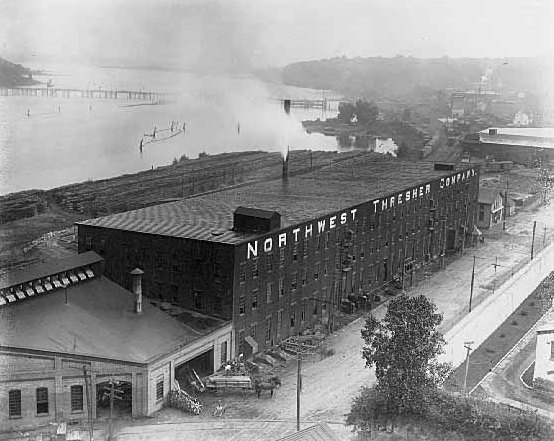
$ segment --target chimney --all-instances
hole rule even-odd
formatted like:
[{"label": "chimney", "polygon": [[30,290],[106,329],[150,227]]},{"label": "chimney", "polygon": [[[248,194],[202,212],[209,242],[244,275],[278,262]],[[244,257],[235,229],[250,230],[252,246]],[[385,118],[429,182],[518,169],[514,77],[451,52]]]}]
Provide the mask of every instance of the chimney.
[{"label": "chimney", "polygon": [[142,275],[145,272],[138,268],[136,268],[129,273],[132,275],[132,285],[133,283],[132,291],[135,297],[135,303],[134,312],[138,314],[142,314]]},{"label": "chimney", "polygon": [[282,178],[283,180],[287,180],[288,179],[289,169],[289,152],[290,154],[289,148],[287,148],[287,152],[285,158],[283,159],[282,166]]}]

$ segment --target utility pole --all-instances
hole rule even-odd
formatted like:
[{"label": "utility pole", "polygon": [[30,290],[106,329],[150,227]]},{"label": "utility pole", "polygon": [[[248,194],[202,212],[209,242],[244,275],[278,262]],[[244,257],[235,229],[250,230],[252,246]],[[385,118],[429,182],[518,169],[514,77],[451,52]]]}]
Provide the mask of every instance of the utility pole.
[{"label": "utility pole", "polygon": [[508,198],[507,200],[509,181],[509,175],[507,175],[506,182],[506,189],[504,197],[504,209],[503,226],[503,230],[507,229],[506,228],[506,221],[508,206]]},{"label": "utility pole", "polygon": [[534,241],[535,237],[536,223],[538,222],[534,221],[533,228],[532,238],[531,253],[531,260],[533,260],[534,256]]},{"label": "utility pole", "polygon": [[297,431],[300,431],[300,396],[302,384],[301,386],[302,379],[301,374],[301,353],[298,349],[297,356],[297,410]]},{"label": "utility pole", "polygon": [[469,360],[470,352],[472,348],[474,341],[467,341],[469,342],[464,342],[464,347],[466,348],[467,352],[466,359],[466,363],[464,379],[463,391],[464,395],[467,393],[467,381],[469,366]]},{"label": "utility pole", "polygon": [[443,236],[443,242],[442,257],[441,261],[442,265],[441,265],[444,270],[445,266],[445,262],[446,242],[446,227],[447,219],[445,218],[442,220],[444,221]]},{"label": "utility pole", "polygon": [[471,286],[469,304],[469,312],[471,312],[472,306],[472,301],[474,285],[475,272],[475,268],[476,256],[473,256],[472,276],[471,277]]}]

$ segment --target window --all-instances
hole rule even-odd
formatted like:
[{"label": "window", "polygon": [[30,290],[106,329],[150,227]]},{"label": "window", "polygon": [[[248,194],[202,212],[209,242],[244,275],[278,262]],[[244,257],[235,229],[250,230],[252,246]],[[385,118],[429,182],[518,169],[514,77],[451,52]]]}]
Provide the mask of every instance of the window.
[{"label": "window", "polygon": [[252,309],[256,309],[258,305],[258,289],[256,289],[252,291]]},{"label": "window", "polygon": [[268,304],[271,303],[272,291],[272,283],[267,283],[266,288],[266,299]]},{"label": "window", "polygon": [[255,339],[256,338],[257,328],[257,324],[255,321],[254,323],[250,325],[250,336]]},{"label": "window", "polygon": [[301,321],[304,322],[306,318],[306,300],[303,300],[302,302],[301,317]]},{"label": "window", "polygon": [[367,219],[365,216],[362,221],[362,234],[365,234],[366,232],[366,225]]},{"label": "window", "polygon": [[44,387],[40,388],[36,388],[36,400],[37,414],[46,414],[49,412],[48,393],[48,389]]},{"label": "window", "polygon": [[481,211],[479,213],[479,221],[484,221],[484,213],[485,212]]},{"label": "window", "polygon": [[297,261],[298,257],[298,247],[296,243],[293,248],[293,261]]},{"label": "window", "polygon": [[284,294],[284,279],[282,276],[279,280],[279,297],[282,297]]},{"label": "window", "polygon": [[308,242],[306,238],[303,243],[303,258],[307,258],[308,256]]},{"label": "window", "polygon": [[268,273],[273,271],[273,257],[272,253],[268,253],[266,256],[266,270]]},{"label": "window", "polygon": [[244,284],[246,280],[245,270],[246,264],[244,262],[240,264],[239,273],[239,282],[240,284]]},{"label": "window", "polygon": [[279,259],[280,267],[284,267],[285,263],[285,249],[283,248],[282,247],[279,251]]},{"label": "window", "polygon": [[245,333],[244,329],[243,328],[242,330],[239,330],[238,335],[238,350],[239,354],[244,354]]},{"label": "window", "polygon": [[158,377],[156,385],[156,400],[159,401],[163,399],[164,395],[164,380],[163,375],[159,377]]},{"label": "window", "polygon": [[329,247],[330,236],[330,232],[325,232],[325,249],[327,250]]},{"label": "window", "polygon": [[320,266],[319,262],[316,262],[314,268],[314,280],[316,280],[317,281],[319,277],[319,270]]},{"label": "window", "polygon": [[266,333],[265,338],[266,342],[270,342],[271,338],[271,316],[270,316],[266,318]]},{"label": "window", "polygon": [[221,343],[220,360],[220,364],[223,365],[227,360],[227,341],[225,341]]},{"label": "window", "polygon": [[327,287],[323,287],[322,290],[322,297],[321,297],[323,301],[321,305],[321,309],[323,314],[326,313],[327,307]]},{"label": "window", "polygon": [[282,324],[282,316],[283,310],[279,310],[278,312],[277,321],[277,332],[279,335]]},{"label": "window", "polygon": [[[312,314],[313,316],[317,316],[318,310],[318,302],[317,300],[313,300]],[[317,293],[314,293],[315,296],[317,296]]]},{"label": "window", "polygon": [[297,286],[297,273],[293,273],[292,275],[291,282],[291,288],[292,290],[296,290]]},{"label": "window", "polygon": [[258,259],[253,259],[252,262],[252,278],[255,279],[257,278],[259,274],[258,267]]},{"label": "window", "polygon": [[307,269],[304,269],[302,275],[302,286],[306,286],[307,282]]},{"label": "window", "polygon": [[21,417],[21,390],[10,390],[8,395],[9,399],[9,418],[17,418]]},{"label": "window", "polygon": [[243,295],[239,297],[239,313],[240,315],[244,315],[245,311],[245,300],[244,295]]},{"label": "window", "polygon": [[293,328],[294,328],[295,324],[295,311],[294,309],[295,305],[291,305],[292,311],[291,309],[290,322],[290,327]]},{"label": "window", "polygon": [[83,411],[83,386],[79,385],[73,385],[70,387],[71,405],[71,410],[72,412]]},{"label": "window", "polygon": [[367,243],[365,242],[363,242],[360,250],[360,258],[363,259],[364,259],[365,255],[365,251]]}]

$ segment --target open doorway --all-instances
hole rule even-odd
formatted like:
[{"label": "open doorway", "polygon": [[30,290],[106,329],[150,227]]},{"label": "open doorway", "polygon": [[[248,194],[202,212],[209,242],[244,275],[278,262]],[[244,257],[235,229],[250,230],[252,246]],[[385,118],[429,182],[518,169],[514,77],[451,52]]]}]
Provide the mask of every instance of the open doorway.
[{"label": "open doorway", "polygon": [[181,388],[188,390],[196,384],[198,380],[197,377],[202,378],[214,373],[214,360],[213,362],[214,353],[213,348],[190,360],[176,366],[174,374],[176,379],[179,383]]},{"label": "open doorway", "polygon": [[111,414],[111,408],[112,394],[113,396],[113,418],[128,417],[132,415],[132,386],[131,382],[117,380],[111,381],[110,380],[96,384],[96,395],[97,419],[109,419]]}]

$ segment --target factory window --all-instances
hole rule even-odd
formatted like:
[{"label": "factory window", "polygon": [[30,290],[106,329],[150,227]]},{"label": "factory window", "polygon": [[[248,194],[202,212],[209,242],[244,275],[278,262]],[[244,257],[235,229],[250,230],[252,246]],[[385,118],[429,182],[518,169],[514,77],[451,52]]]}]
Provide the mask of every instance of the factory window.
[{"label": "factory window", "polygon": [[365,234],[366,232],[366,227],[367,219],[365,216],[362,220],[362,234]]},{"label": "factory window", "polygon": [[202,292],[198,291],[195,290],[193,296],[193,304],[195,309],[201,310],[205,309],[205,300],[202,294]]},{"label": "factory window", "polygon": [[268,273],[273,271],[273,255],[272,253],[268,253],[266,256],[266,270]]},{"label": "factory window", "polygon": [[302,286],[306,286],[307,282],[307,269],[304,269],[302,274],[302,278],[301,283],[302,281]]},{"label": "factory window", "polygon": [[[315,298],[312,303],[313,303],[312,310],[312,314],[313,316],[317,316],[318,310],[318,302]],[[314,296],[317,297],[318,295],[317,291],[316,293],[315,291]]]},{"label": "factory window", "polygon": [[9,404],[8,408],[9,412],[9,418],[21,418],[21,390],[10,390],[8,396]]},{"label": "factory window", "polygon": [[325,232],[325,249],[327,250],[329,247],[330,236],[330,232]]},{"label": "factory window", "polygon": [[271,303],[272,291],[272,283],[267,283],[266,290],[267,304]]},{"label": "factory window", "polygon": [[323,300],[321,308],[322,309],[322,313],[325,313],[327,309],[327,287],[323,287],[322,290],[322,295],[321,297]]},{"label": "factory window", "polygon": [[255,279],[257,278],[259,274],[258,267],[258,259],[253,259],[252,262],[252,278]]},{"label": "factory window", "polygon": [[238,333],[238,350],[239,354],[244,354],[245,333],[244,329],[240,329]]},{"label": "factory window", "polygon": [[250,336],[255,339],[256,339],[257,327],[257,323],[255,322],[250,325]]},{"label": "factory window", "polygon": [[296,290],[297,286],[297,273],[293,273],[292,276],[291,282],[291,286],[292,290]]},{"label": "factory window", "polygon": [[158,377],[156,384],[156,400],[159,401],[163,400],[164,394],[164,379],[163,375],[162,375]]},{"label": "factory window", "polygon": [[316,262],[314,268],[314,280],[316,280],[316,282],[319,278],[319,270],[320,266],[319,262]]},{"label": "factory window", "polygon": [[484,221],[484,213],[485,212],[481,211],[479,213],[479,221]]},{"label": "factory window", "polygon": [[295,305],[291,305],[292,310],[291,308],[290,321],[290,327],[293,328],[294,328],[295,324]]},{"label": "factory window", "polygon": [[282,276],[279,280],[279,297],[282,297],[284,294],[284,279]]},{"label": "factory window", "polygon": [[266,318],[266,329],[265,338],[266,342],[270,342],[271,340],[271,316],[270,316]]},{"label": "factory window", "polygon": [[79,385],[72,385],[70,389],[71,403],[71,411],[74,412],[83,411],[83,386]]},{"label": "factory window", "polygon": [[293,248],[293,261],[297,261],[298,257],[298,248],[296,243]]},{"label": "factory window", "polygon": [[252,309],[256,309],[258,305],[258,289],[256,289],[252,291]]},{"label": "factory window", "polygon": [[321,245],[321,234],[318,234],[317,239],[317,245],[315,251],[316,253],[320,253],[319,252]]},{"label": "factory window", "polygon": [[48,389],[48,388],[42,387],[36,389],[36,414],[48,414],[49,412]]},{"label": "factory window", "polygon": [[86,237],[85,235],[85,241],[87,251],[92,249],[92,237],[87,235]]},{"label": "factory window", "polygon": [[239,297],[239,313],[240,315],[244,315],[245,311],[245,299],[244,295],[243,295]]},{"label": "factory window", "polygon": [[324,276],[327,276],[328,274],[328,260],[330,259],[326,258],[325,260],[324,269]]},{"label": "factory window", "polygon": [[367,244],[368,243],[364,241],[362,244],[360,251],[360,258],[363,259],[364,259],[365,255],[365,251]]},{"label": "factory window", "polygon": [[281,269],[285,264],[285,249],[283,248],[282,247],[279,251],[279,261]]},{"label": "factory window", "polygon": [[220,358],[220,364],[223,365],[227,360],[227,341],[225,341],[221,343]]},{"label": "factory window", "polygon": [[308,241],[306,238],[303,243],[303,258],[307,258],[308,256]]},{"label": "factory window", "polygon": [[99,246],[100,253],[104,253],[105,251],[105,247],[106,243],[105,239],[100,239],[100,243],[99,241],[100,247]]},{"label": "factory window", "polygon": [[301,321],[304,322],[306,318],[306,300],[303,300],[302,302],[301,317]]},{"label": "factory window", "polygon": [[278,312],[277,319],[277,333],[279,334],[282,324],[282,320],[283,310],[279,310]]},{"label": "factory window", "polygon": [[239,282],[240,284],[244,284],[246,279],[245,272],[246,262],[245,264],[244,262],[240,264],[239,271]]}]

